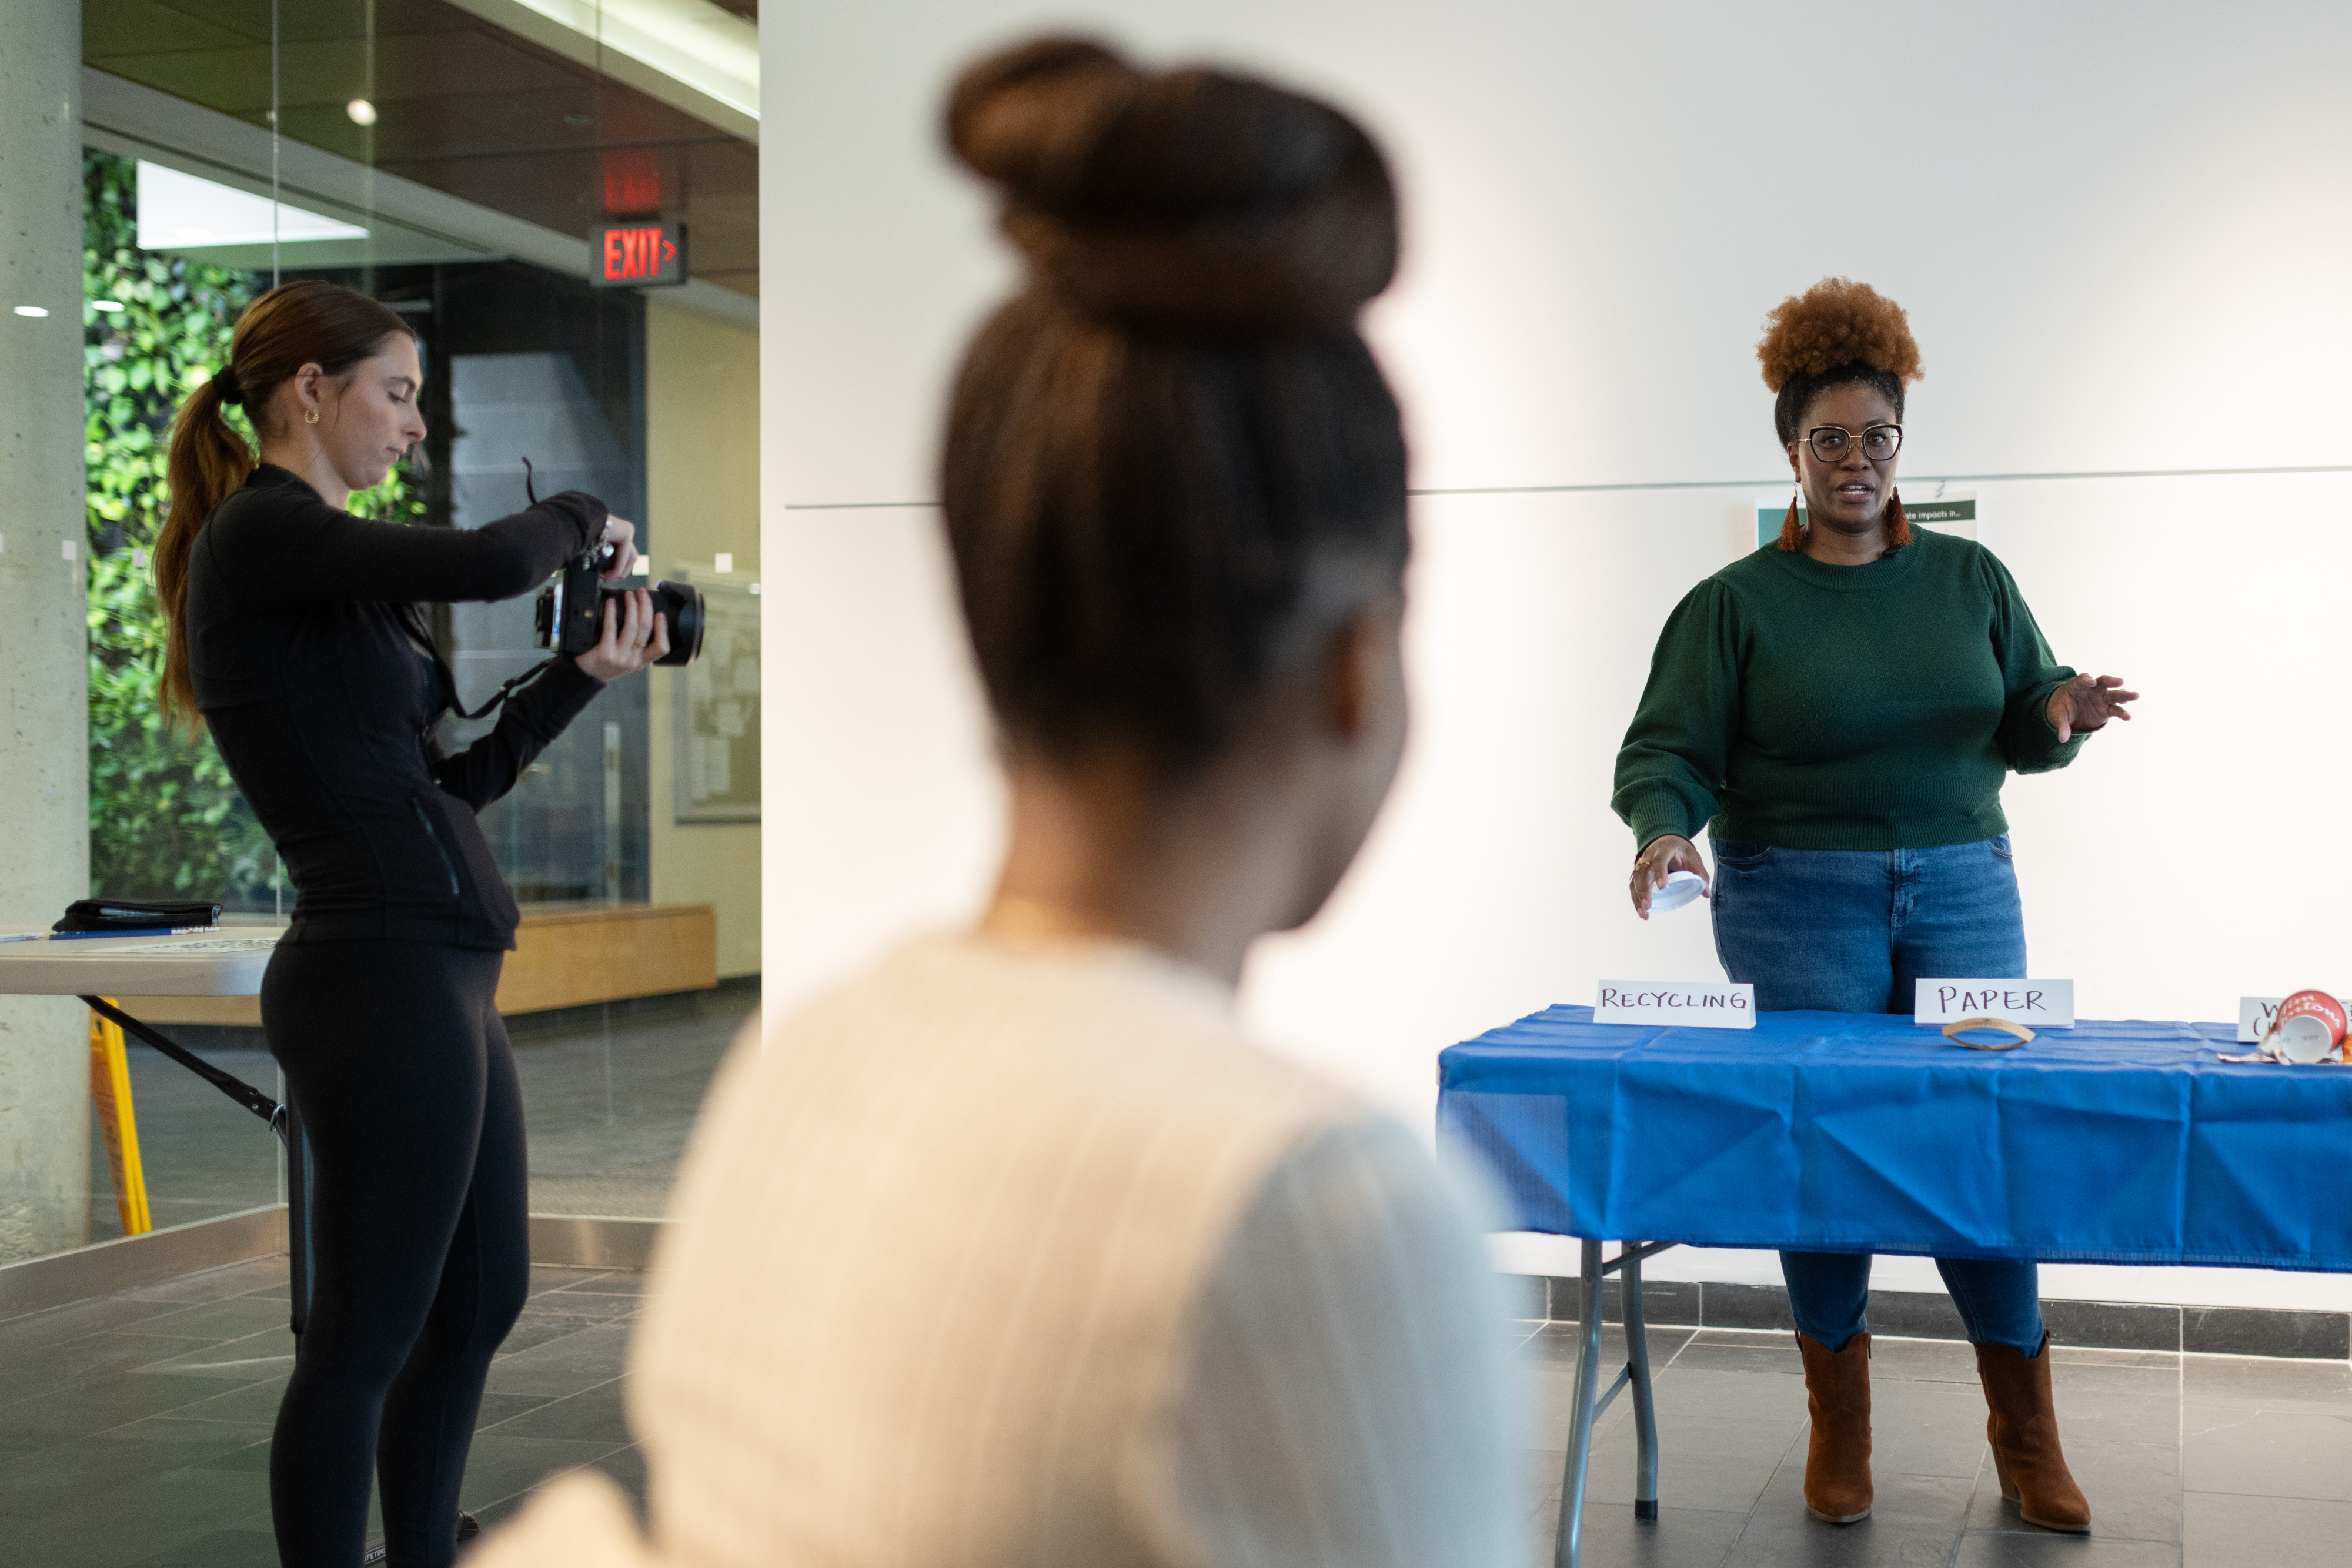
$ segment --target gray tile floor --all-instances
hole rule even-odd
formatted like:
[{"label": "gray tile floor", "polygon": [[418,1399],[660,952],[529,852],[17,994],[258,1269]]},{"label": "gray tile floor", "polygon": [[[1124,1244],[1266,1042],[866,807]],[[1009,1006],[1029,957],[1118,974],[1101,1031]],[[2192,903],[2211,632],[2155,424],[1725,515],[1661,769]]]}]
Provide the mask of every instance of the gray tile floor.
[{"label": "gray tile floor", "polygon": [[518,1032],[514,1047],[529,1132],[532,1213],[652,1218],[662,1214],[669,1185],[709,1081],[740,1028],[758,1004],[756,992],[729,991],[707,995],[688,1016],[588,1026],[561,1034]]},{"label": "gray tile floor", "polygon": [[[1585,1563],[1594,1568],[1790,1564],[1980,1567],[2066,1562],[2090,1567],[2339,1568],[2352,1554],[2352,1364],[2056,1348],[2054,1370],[2069,1456],[2095,1511],[2087,1540],[2034,1531],[2001,1511],[1982,1439],[1983,1406],[1965,1345],[1881,1339],[1874,1360],[1876,1513],[1843,1530],[1810,1520],[1800,1499],[1806,1427],[1801,1365],[1786,1334],[1654,1330],[1662,1446],[1662,1519],[1653,1526],[1633,1521],[1631,1411],[1621,1399],[1598,1433],[1585,1524]],[[0,1560],[52,1568],[216,1568],[272,1563],[266,1475],[269,1427],[290,1362],[284,1260],[262,1260],[0,1324]],[[465,1506],[494,1523],[552,1473],[594,1464],[642,1496],[643,1468],[622,1419],[623,1360],[643,1278],[631,1273],[541,1269],[522,1319],[494,1367],[464,1491]],[[1528,1462],[1527,1563],[1548,1563],[1559,1504],[1561,1437],[1573,1370],[1573,1326],[1528,1324],[1513,1331],[1533,1405]],[[1609,1331],[1608,1355],[1622,1360],[1622,1338]]]},{"label": "gray tile floor", "polygon": [[[758,1003],[755,991],[715,991],[663,1016],[598,1021],[587,1009],[568,1017],[562,1033],[516,1024],[515,1052],[529,1132],[532,1210],[538,1214],[656,1217],[708,1082],[737,1030]],[[152,1220],[159,1228],[281,1201],[277,1142],[265,1124],[183,1067],[142,1045],[132,1044],[128,1057]],[[263,1048],[225,1048],[206,1040],[197,1047],[205,1058],[276,1097],[280,1091],[275,1063]],[[103,1145],[92,1138],[92,1240],[104,1240],[121,1233]]]},{"label": "gray tile floor", "polygon": [[[277,1562],[269,1524],[267,1466],[270,1427],[292,1361],[284,1258],[235,1265],[163,1284],[0,1323],[0,1561],[33,1568],[260,1568]],[[621,1414],[623,1355],[643,1276],[586,1270],[535,1270],[530,1301],[493,1369],[468,1467],[462,1504],[489,1523],[514,1511],[525,1491],[556,1472],[594,1464],[641,1494],[644,1476]]]},{"label": "gray tile floor", "polygon": [[[1804,1512],[1801,1491],[1808,1430],[1801,1368],[1791,1335],[1730,1331],[1652,1330],[1661,1448],[1660,1521],[1643,1524],[1633,1518],[1634,1450],[1629,1399],[1620,1397],[1597,1433],[1582,1529],[1587,1568],[1713,1568],[1727,1564],[1937,1565],[1968,1568],[2065,1563],[2094,1568],[2340,1567],[2352,1561],[2352,1364],[2053,1348],[2053,1374],[2067,1457],[2094,1509],[2094,1534],[2079,1539],[2036,1531],[2003,1510],[1983,1436],[1985,1409],[1968,1346],[1946,1342],[1877,1339],[1873,1350],[1874,1514],[1853,1527],[1822,1525]],[[1560,1503],[1561,1456],[1576,1355],[1574,1325],[1522,1323],[1516,1331],[1534,1397],[1528,1563],[1549,1563]],[[1623,1361],[1622,1335],[1608,1329],[1603,1348],[1610,1376]]]}]

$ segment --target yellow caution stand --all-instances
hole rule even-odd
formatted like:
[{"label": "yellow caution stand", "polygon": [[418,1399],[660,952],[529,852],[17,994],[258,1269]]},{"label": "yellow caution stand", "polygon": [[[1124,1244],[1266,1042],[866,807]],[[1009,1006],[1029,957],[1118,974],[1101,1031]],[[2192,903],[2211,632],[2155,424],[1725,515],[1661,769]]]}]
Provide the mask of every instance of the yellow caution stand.
[{"label": "yellow caution stand", "polygon": [[[93,1011],[90,1017],[89,1042],[91,1096],[107,1152],[122,1232],[125,1236],[149,1232],[152,1227],[139,1145],[134,1105],[128,1071],[124,1031],[119,1025]],[[111,1006],[115,998],[103,998]]]},{"label": "yellow caution stand", "polygon": [[94,1013],[89,1039],[93,1100],[108,1151],[124,1235],[150,1234],[154,1229],[138,1144],[124,1041],[135,1039],[199,1076],[286,1137],[291,1133],[289,1111],[273,1099],[175,1042],[121,1007],[115,998],[127,998],[136,1007],[143,998],[247,997],[257,995],[280,932],[268,928],[195,931],[152,940],[59,940],[54,933],[28,925],[1,925],[0,960],[0,995],[74,996]]}]

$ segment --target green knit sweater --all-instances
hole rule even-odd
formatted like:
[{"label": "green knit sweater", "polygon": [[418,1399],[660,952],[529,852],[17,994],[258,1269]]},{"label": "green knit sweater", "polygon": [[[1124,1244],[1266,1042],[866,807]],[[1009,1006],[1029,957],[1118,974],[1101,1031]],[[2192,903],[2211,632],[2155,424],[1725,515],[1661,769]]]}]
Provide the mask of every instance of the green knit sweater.
[{"label": "green knit sweater", "polygon": [[1867,566],[1832,566],[1767,545],[1694,588],[1671,615],[1657,645],[1647,686],[1618,758],[1612,805],[1643,846],[1665,833],[1805,849],[1877,850],[1980,841],[2007,831],[1999,796],[2006,773],[2052,770],[2071,761],[2086,736],[2061,745],[2044,712],[2051,693],[2076,673],[2057,664],[2009,572],[1989,550],[1954,536],[1921,529],[1906,548]]}]

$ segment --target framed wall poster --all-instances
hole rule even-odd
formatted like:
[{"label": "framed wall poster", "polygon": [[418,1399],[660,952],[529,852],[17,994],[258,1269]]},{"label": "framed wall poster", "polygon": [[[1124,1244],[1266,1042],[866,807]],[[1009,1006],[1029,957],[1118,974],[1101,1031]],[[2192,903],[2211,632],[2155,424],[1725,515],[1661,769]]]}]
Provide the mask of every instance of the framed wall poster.
[{"label": "framed wall poster", "polygon": [[[1907,490],[1898,482],[1896,488],[1903,496],[1906,513],[1912,523],[1973,540],[1978,538],[1976,493],[1973,488],[1957,487],[1941,481],[1918,485],[1915,491]],[[1756,548],[1763,548],[1778,539],[1790,498],[1785,492],[1774,498],[1756,498]],[[1799,513],[1801,527],[1807,517],[1801,503]]]},{"label": "framed wall poster", "polygon": [[720,570],[714,565],[678,566],[674,579],[698,588],[705,597],[706,626],[702,657],[673,671],[675,737],[674,819],[677,823],[756,822],[760,820],[760,585],[752,574]]}]

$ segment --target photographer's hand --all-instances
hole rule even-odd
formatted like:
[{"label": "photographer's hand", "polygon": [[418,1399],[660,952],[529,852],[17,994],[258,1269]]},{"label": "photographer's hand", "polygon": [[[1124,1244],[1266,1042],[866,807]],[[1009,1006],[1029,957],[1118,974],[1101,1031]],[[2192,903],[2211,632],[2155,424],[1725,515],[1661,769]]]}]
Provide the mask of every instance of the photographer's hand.
[{"label": "photographer's hand", "polygon": [[603,608],[602,635],[594,647],[575,656],[575,663],[582,672],[601,682],[609,682],[643,668],[667,655],[670,647],[666,617],[653,612],[650,593],[641,588],[606,601]]},{"label": "photographer's hand", "polygon": [[603,581],[620,582],[633,572],[639,559],[634,545],[635,524],[616,516],[609,516],[600,542],[612,545],[615,550],[614,563],[601,574]]}]

